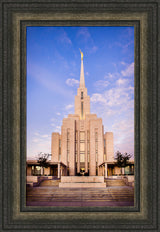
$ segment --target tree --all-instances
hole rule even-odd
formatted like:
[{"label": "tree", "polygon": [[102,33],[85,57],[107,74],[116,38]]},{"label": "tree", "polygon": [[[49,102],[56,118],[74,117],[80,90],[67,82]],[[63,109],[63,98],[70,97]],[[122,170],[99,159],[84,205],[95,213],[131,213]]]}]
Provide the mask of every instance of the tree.
[{"label": "tree", "polygon": [[116,153],[116,157],[114,158],[118,161],[114,164],[121,168],[121,175],[122,173],[122,168],[126,167],[127,166],[129,162],[128,163],[129,159],[133,156],[131,154],[127,154],[127,153],[122,154],[121,152],[117,151]]},{"label": "tree", "polygon": [[39,166],[43,168],[43,176],[44,174],[44,168],[48,168],[49,166],[49,164],[48,159],[50,154],[40,152],[38,155],[38,158],[37,163],[38,163],[41,165]]}]

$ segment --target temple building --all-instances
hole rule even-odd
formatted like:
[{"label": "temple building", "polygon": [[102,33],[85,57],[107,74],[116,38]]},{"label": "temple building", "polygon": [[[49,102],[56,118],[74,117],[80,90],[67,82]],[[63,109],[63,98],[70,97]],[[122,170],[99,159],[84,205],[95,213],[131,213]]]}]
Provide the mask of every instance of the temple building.
[{"label": "temple building", "polygon": [[81,51],[81,61],[80,82],[79,87],[77,90],[77,94],[75,97],[75,110],[74,114],[69,114],[68,117],[63,119],[63,123],[61,129],[61,134],[53,132],[52,134],[51,153],[52,155],[51,162],[55,163],[58,162],[62,164],[64,168],[63,175],[73,176],[82,174],[92,176],[104,176],[104,172],[106,171],[106,177],[107,175],[107,162],[109,161],[113,162],[114,158],[114,151],[113,132],[108,132],[104,133],[102,118],[98,118],[96,114],[90,114],[90,98],[87,93],[87,89],[85,85],[84,69],[83,64],[83,54]]},{"label": "temple building", "polygon": [[26,173],[29,181],[36,176],[43,175],[48,176],[48,178],[52,178],[54,176],[60,178],[63,176],[80,176],[78,175],[89,176],[103,176],[107,179],[107,176],[118,176],[122,174],[129,175],[134,175],[134,161],[129,161],[128,166],[123,169],[123,173],[121,173],[121,168],[117,167],[116,162],[114,158],[114,143],[113,132],[105,132],[103,127],[102,118],[98,118],[96,114],[90,114],[90,98],[87,94],[87,89],[85,86],[85,82],[83,62],[83,54],[81,51],[81,61],[80,82],[79,87],[77,90],[77,94],[75,97],[75,110],[74,114],[69,114],[67,118],[64,118],[61,128],[61,134],[56,132],[52,132],[51,143],[51,159],[48,168],[41,167],[37,160],[27,160],[27,164]]}]

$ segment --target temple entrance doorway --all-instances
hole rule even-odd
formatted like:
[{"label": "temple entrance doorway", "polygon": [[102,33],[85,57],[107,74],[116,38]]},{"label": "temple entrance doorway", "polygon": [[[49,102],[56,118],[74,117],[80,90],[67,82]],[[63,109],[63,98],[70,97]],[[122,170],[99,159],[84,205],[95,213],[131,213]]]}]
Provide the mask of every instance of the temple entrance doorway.
[{"label": "temple entrance doorway", "polygon": [[50,175],[53,176],[57,176],[58,174],[58,169],[57,165],[52,165],[50,171]]},{"label": "temple entrance doorway", "polygon": [[84,176],[85,172],[85,168],[81,168],[80,171],[80,175],[83,176]]}]

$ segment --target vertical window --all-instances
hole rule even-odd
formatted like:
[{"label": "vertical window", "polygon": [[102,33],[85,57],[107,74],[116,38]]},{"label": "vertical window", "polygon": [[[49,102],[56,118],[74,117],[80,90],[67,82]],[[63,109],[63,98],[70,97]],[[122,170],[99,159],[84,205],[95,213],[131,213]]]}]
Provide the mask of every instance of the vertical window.
[{"label": "vertical window", "polygon": [[76,131],[76,138],[75,138],[77,142],[78,138],[78,131]]},{"label": "vertical window", "polygon": [[85,162],[85,132],[82,132],[81,130],[80,135],[80,163]]},{"label": "vertical window", "polygon": [[61,138],[59,141],[59,162],[61,159]]},{"label": "vertical window", "polygon": [[81,102],[81,119],[83,119],[83,102]]},{"label": "vertical window", "polygon": [[96,130],[95,135],[95,149],[96,159],[96,163],[98,160],[98,132]]},{"label": "vertical window", "polygon": [[83,92],[81,92],[81,99],[83,99]]},{"label": "vertical window", "polygon": [[31,173],[33,176],[34,174],[34,166],[32,166]]},{"label": "vertical window", "polygon": [[104,159],[105,161],[107,157],[106,154],[106,139],[104,139]]},{"label": "vertical window", "polygon": [[78,144],[78,131],[76,131],[75,138],[75,149],[76,161],[76,163],[78,159],[77,158]]},{"label": "vertical window", "polygon": [[106,139],[104,139],[104,154],[106,154]]},{"label": "vertical window", "polygon": [[70,148],[70,136],[69,129],[67,129],[67,162],[69,162],[69,158]]},{"label": "vertical window", "polygon": [[89,139],[90,135],[88,130],[87,133],[87,151],[88,157],[88,161],[89,163],[89,159],[90,149],[90,137]]}]

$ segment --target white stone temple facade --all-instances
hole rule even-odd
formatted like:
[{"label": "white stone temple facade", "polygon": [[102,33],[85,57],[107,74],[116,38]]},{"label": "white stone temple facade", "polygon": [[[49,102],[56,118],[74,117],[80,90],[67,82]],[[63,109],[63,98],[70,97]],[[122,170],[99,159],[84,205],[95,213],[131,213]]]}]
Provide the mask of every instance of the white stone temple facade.
[{"label": "white stone temple facade", "polygon": [[79,87],[77,90],[77,94],[75,97],[75,110],[74,114],[69,114],[68,117],[63,119],[61,130],[61,134],[54,132],[52,133],[51,150],[52,157],[51,159],[51,163],[58,163],[58,178],[62,175],[76,176],[77,175],[102,176],[107,177],[107,164],[114,162],[114,147],[113,132],[108,132],[104,133],[102,118],[98,118],[96,114],[90,114],[90,98],[87,94],[87,89],[85,86],[85,82],[83,62],[83,54],[81,51],[81,61],[80,82]]},{"label": "white stone temple facade", "polygon": [[[41,167],[37,160],[27,160],[26,174],[28,179],[28,183],[37,181],[38,176],[45,176],[45,178],[52,179],[53,177],[61,179],[61,187],[76,186],[82,187],[82,181],[84,182],[83,187],[87,186],[94,187],[103,187],[102,179],[106,178],[112,176],[115,178],[121,175],[121,168],[116,165],[116,161],[114,158],[114,141],[112,132],[108,132],[104,133],[102,119],[97,117],[97,114],[90,114],[90,98],[87,94],[87,89],[85,86],[85,82],[83,62],[83,54],[81,51],[81,61],[80,82],[75,99],[75,110],[74,114],[69,114],[67,118],[64,118],[61,129],[61,134],[53,131],[51,141],[51,160],[48,160],[48,168]],[[131,160],[125,169],[123,174],[128,175],[134,175],[134,160]],[[80,178],[76,176],[84,175]],[[89,184],[85,182],[90,182]]]}]

